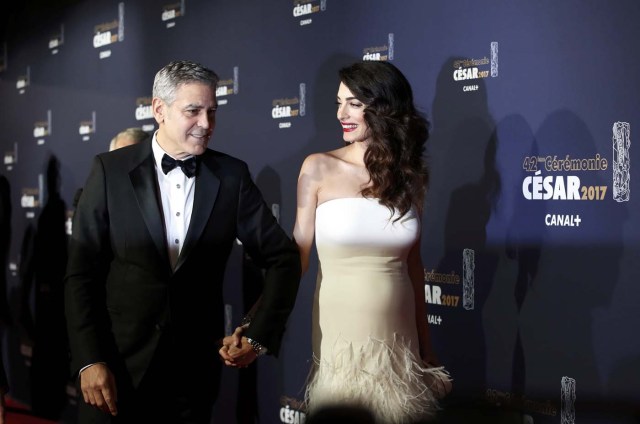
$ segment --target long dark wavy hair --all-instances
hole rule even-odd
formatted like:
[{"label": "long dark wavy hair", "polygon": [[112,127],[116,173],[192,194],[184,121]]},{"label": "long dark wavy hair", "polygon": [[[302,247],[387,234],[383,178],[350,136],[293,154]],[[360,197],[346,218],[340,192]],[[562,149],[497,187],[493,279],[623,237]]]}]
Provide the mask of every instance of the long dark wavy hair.
[{"label": "long dark wavy hair", "polygon": [[340,69],[339,74],[341,82],[345,84],[357,99],[365,104],[364,118],[369,128],[370,143],[364,157],[365,166],[369,173],[372,185],[360,191],[363,196],[378,198],[382,204],[403,216],[415,205],[420,211],[429,180],[429,174],[424,159],[425,145],[429,135],[429,121],[415,108],[412,89],[407,79],[397,67],[387,61],[362,61]]}]

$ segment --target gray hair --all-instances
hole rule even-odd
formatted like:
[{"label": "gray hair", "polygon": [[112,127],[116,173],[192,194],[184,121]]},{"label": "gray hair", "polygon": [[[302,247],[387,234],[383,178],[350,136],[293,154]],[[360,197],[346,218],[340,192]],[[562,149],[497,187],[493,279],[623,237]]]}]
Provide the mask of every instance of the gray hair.
[{"label": "gray hair", "polygon": [[128,137],[133,140],[136,144],[145,140],[151,136],[151,135],[140,128],[136,127],[132,127],[124,130],[120,132],[115,136],[111,139],[109,146],[109,151],[115,150],[117,140],[121,137]]},{"label": "gray hair", "polygon": [[215,72],[197,63],[189,61],[173,61],[159,70],[156,74],[154,79],[152,95],[159,98],[168,104],[172,104],[175,99],[175,93],[177,88],[181,85],[189,83],[200,83],[208,85],[215,91],[219,78]]}]

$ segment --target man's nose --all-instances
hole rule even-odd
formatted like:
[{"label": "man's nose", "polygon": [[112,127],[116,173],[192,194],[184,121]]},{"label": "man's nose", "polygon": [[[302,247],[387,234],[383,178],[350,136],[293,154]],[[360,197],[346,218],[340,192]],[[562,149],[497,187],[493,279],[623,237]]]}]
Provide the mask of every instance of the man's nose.
[{"label": "man's nose", "polygon": [[210,116],[209,115],[208,113],[204,112],[199,115],[198,124],[198,126],[204,128],[208,128],[213,124],[214,118]]}]

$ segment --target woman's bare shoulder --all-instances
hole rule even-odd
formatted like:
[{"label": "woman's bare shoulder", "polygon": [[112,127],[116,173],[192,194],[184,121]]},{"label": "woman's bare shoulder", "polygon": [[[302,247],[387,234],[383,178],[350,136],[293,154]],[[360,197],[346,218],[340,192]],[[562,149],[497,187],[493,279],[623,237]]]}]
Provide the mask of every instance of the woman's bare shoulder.
[{"label": "woman's bare shoulder", "polygon": [[312,153],[306,157],[302,165],[302,170],[307,171],[305,172],[321,173],[336,167],[342,160],[342,148],[330,151]]}]

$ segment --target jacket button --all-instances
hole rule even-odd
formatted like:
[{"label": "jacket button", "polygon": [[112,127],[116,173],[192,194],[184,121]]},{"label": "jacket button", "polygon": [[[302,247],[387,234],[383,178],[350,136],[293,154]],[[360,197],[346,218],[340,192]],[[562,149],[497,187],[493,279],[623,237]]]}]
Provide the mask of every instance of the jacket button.
[{"label": "jacket button", "polygon": [[155,329],[158,331],[162,331],[164,327],[163,324],[159,323],[158,323],[155,325]]}]

